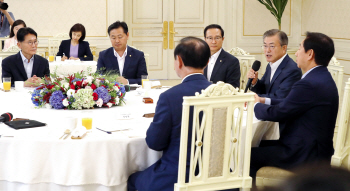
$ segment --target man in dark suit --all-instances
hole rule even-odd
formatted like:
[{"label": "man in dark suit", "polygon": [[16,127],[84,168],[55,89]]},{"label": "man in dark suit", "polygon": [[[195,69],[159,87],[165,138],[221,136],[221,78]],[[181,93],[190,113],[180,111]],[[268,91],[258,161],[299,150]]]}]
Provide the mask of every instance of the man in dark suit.
[{"label": "man in dark suit", "polygon": [[116,80],[124,84],[141,84],[141,75],[148,75],[144,55],[144,53],[131,47],[127,46],[127,41],[129,36],[127,24],[124,22],[117,21],[108,27],[108,33],[113,47],[110,48],[101,52],[100,52],[98,61],[97,66],[97,72],[102,72],[111,71],[119,73],[120,77]]},{"label": "man in dark suit", "polygon": [[285,98],[291,90],[292,85],[300,79],[302,74],[300,69],[298,68],[296,64],[287,54],[288,37],[284,32],[276,29],[272,29],[264,33],[263,38],[264,43],[263,47],[266,59],[269,63],[263,76],[259,81],[258,76],[258,72],[254,72],[252,68],[248,73],[248,78],[253,78],[251,90],[259,95],[259,96],[268,98],[265,103],[270,104],[270,98]]},{"label": "man in dark suit", "polygon": [[[168,90],[161,94],[158,101],[154,118],[147,132],[146,142],[151,149],[159,151],[163,151],[162,157],[154,164],[143,171],[134,173],[129,177],[128,184],[128,191],[137,191],[172,191],[177,180],[178,170],[179,154],[180,138],[182,114],[182,108],[183,96],[194,96],[196,92],[201,92],[201,90],[207,88],[210,84],[203,75],[203,68],[207,65],[210,54],[210,50],[207,44],[203,40],[193,37],[185,37],[176,48],[174,52],[175,60],[174,66],[177,74],[182,79],[182,83]],[[189,150],[191,146],[189,143]]]},{"label": "man in dark suit", "polygon": [[214,83],[221,81],[228,83],[235,87],[240,87],[240,75],[241,77],[240,69],[239,60],[235,57],[224,50],[223,50],[222,46],[224,39],[224,31],[221,26],[216,24],[208,25],[204,30],[204,34],[205,40],[210,47],[211,55],[208,65],[204,70],[204,76],[210,81]]},{"label": "man in dark suit", "polygon": [[49,77],[50,75],[49,65],[47,59],[44,58],[36,54],[38,42],[37,37],[37,33],[33,29],[29,28],[20,28],[17,33],[17,37],[18,45],[21,50],[20,52],[14,55],[10,56],[6,58],[2,61],[2,77],[11,77],[12,86],[14,85],[14,81],[25,81],[25,86],[34,87],[39,86],[41,82],[41,78],[47,76]]},{"label": "man in dark suit", "polygon": [[333,146],[333,133],[335,126],[338,108],[338,91],[335,83],[327,68],[328,64],[334,53],[334,45],[332,39],[325,35],[320,33],[313,33],[307,32],[306,37],[301,43],[299,49],[296,53],[298,67],[302,69],[304,73],[301,80],[295,83],[287,97],[282,99],[271,98],[271,105],[262,104],[264,98],[256,96],[256,104],[254,108],[255,114],[258,119],[272,121],[285,122],[285,128],[278,141],[262,141],[260,147],[252,148],[251,159],[251,176],[255,177],[257,170],[264,166],[273,166],[286,169],[290,169],[307,163],[324,162],[330,163],[334,151]]}]

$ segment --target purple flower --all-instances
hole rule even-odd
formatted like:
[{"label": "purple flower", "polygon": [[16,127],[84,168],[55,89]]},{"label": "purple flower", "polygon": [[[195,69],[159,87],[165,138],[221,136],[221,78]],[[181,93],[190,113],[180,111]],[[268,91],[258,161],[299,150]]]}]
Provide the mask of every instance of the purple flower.
[{"label": "purple flower", "polygon": [[50,103],[52,107],[56,109],[60,109],[64,108],[64,106],[62,102],[62,100],[66,98],[67,97],[63,95],[61,91],[56,91],[54,92],[53,92],[49,100]]},{"label": "purple flower", "polygon": [[112,97],[108,94],[108,90],[107,89],[103,87],[100,87],[95,90],[93,91],[98,94],[98,98],[101,98],[102,99],[104,104],[109,102],[109,101],[111,98]]}]

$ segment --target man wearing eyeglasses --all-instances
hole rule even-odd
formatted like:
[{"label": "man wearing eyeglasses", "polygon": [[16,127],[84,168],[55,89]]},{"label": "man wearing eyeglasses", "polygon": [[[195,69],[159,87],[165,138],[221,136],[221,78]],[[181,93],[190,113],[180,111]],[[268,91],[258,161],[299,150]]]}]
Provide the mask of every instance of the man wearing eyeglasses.
[{"label": "man wearing eyeglasses", "polygon": [[121,76],[116,80],[124,84],[137,84],[141,85],[141,75],[148,75],[144,55],[144,53],[131,47],[127,46],[127,41],[129,37],[128,28],[127,24],[124,22],[117,21],[108,27],[108,32],[112,46],[112,47],[104,51],[100,52],[98,61],[97,66],[97,72],[103,73],[108,72],[118,73]]},{"label": "man wearing eyeglasses", "polygon": [[293,84],[299,80],[300,80],[302,75],[301,70],[297,66],[297,65],[287,54],[288,37],[284,32],[276,29],[272,29],[265,32],[263,36],[264,45],[263,46],[264,52],[266,59],[269,63],[266,68],[265,74],[263,76],[259,81],[258,76],[258,72],[254,72],[252,68],[248,73],[248,78],[253,78],[251,87],[251,91],[257,93],[259,97],[266,97],[262,103],[268,104],[272,103],[270,98],[277,98],[281,99],[286,97],[290,91]]},{"label": "man wearing eyeglasses", "polygon": [[48,60],[36,54],[38,42],[37,37],[37,33],[33,29],[29,28],[22,28],[18,30],[17,35],[18,46],[21,50],[20,52],[14,55],[10,56],[6,58],[2,61],[2,77],[11,77],[11,82],[13,86],[14,81],[25,81],[24,85],[28,87],[35,87],[41,85],[41,78],[45,77],[45,76],[49,77],[50,73]]},{"label": "man wearing eyeglasses", "polygon": [[223,50],[222,46],[224,39],[224,31],[220,25],[215,24],[211,24],[204,29],[204,35],[206,43],[210,46],[211,56],[207,66],[204,70],[204,76],[210,81],[214,83],[221,81],[228,83],[235,87],[240,87],[240,69],[239,60],[235,57],[224,50]]}]

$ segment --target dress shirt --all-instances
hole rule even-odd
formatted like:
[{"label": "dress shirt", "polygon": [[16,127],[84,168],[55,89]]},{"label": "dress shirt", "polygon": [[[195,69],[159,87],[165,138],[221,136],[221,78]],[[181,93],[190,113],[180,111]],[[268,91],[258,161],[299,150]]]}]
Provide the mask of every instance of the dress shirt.
[{"label": "dress shirt", "polygon": [[200,74],[203,75],[202,73],[194,73],[190,74],[186,76],[182,79],[181,83],[188,77],[194,75]]},{"label": "dress shirt", "polygon": [[207,73],[207,78],[209,82],[212,74],[212,72],[214,67],[217,59],[221,52],[222,48],[214,54],[212,55],[211,56],[209,60],[208,68]]},{"label": "dress shirt", "polygon": [[[273,76],[279,66],[282,62],[285,57],[286,57],[287,53],[285,55],[275,62],[273,63],[270,62],[269,64],[271,68],[270,81],[271,82],[273,78]],[[271,99],[269,98],[265,98],[265,104],[270,105],[271,103]]]},{"label": "dress shirt", "polygon": [[34,54],[30,59],[28,64],[28,60],[22,53],[22,51],[20,51],[20,55],[21,55],[25,71],[26,71],[27,77],[28,79],[32,77],[32,75],[31,77],[33,67],[34,59]]},{"label": "dress shirt", "polygon": [[114,53],[114,54],[117,58],[118,59],[118,63],[120,75],[121,77],[123,73],[123,71],[125,60],[127,53],[127,46],[125,50],[125,51],[121,57],[120,56],[115,50],[116,49],[113,49]]}]

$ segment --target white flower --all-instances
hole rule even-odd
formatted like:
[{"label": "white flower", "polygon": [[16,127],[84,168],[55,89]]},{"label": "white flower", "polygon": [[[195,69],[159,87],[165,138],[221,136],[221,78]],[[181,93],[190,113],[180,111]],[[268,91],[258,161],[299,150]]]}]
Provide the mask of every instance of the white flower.
[{"label": "white flower", "polygon": [[115,105],[118,105],[119,103],[119,97],[116,97],[115,100]]},{"label": "white flower", "polygon": [[103,101],[100,97],[96,102],[96,104],[98,107],[102,107],[103,103]]},{"label": "white flower", "polygon": [[63,83],[62,86],[64,88],[69,89],[70,88],[69,83]]},{"label": "white flower", "polygon": [[69,102],[67,98],[65,98],[62,102],[62,103],[66,108],[69,104]]},{"label": "white flower", "polygon": [[45,105],[47,109],[51,109],[53,107],[51,105],[47,103],[46,105],[45,103]]},{"label": "white flower", "polygon": [[85,89],[92,89],[91,86],[86,86]]},{"label": "white flower", "polygon": [[117,92],[118,92],[120,88],[117,86],[113,86],[113,89]]},{"label": "white flower", "polygon": [[92,83],[93,77],[91,76],[87,76],[86,80],[90,85]]},{"label": "white flower", "polygon": [[107,103],[107,105],[109,108],[112,107],[113,104],[111,103]]},{"label": "white flower", "polygon": [[69,97],[74,96],[75,92],[75,90],[71,89],[70,88],[67,92],[67,97]]},{"label": "white flower", "polygon": [[94,85],[95,84],[98,88],[100,85],[100,80],[99,79],[95,79]]},{"label": "white flower", "polygon": [[104,81],[107,83],[109,83],[109,81],[107,80]]}]

